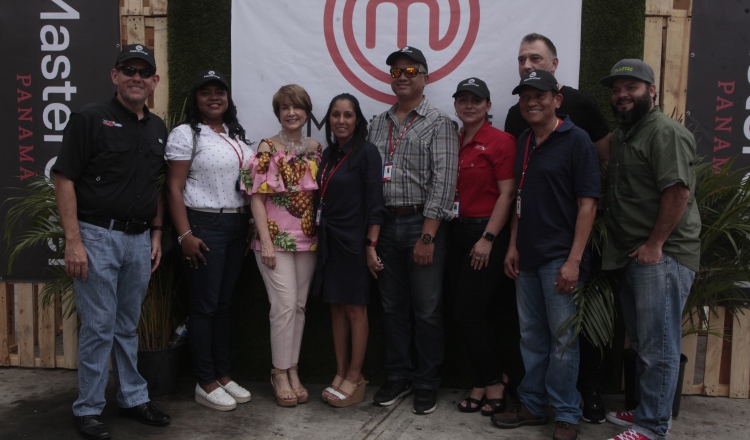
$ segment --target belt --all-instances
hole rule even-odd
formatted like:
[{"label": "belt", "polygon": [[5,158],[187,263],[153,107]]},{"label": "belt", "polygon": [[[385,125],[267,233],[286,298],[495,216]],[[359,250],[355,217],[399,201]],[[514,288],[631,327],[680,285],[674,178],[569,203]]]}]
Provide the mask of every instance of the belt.
[{"label": "belt", "polygon": [[223,214],[223,213],[230,214],[236,213],[239,214],[246,212],[243,206],[238,208],[187,208],[194,211]]},{"label": "belt", "polygon": [[141,234],[149,229],[149,222],[145,221],[137,220],[123,221],[101,217],[85,215],[78,215],[78,220],[97,226],[117,231],[124,232],[127,234]]},{"label": "belt", "polygon": [[468,224],[479,224],[484,223],[489,221],[490,217],[459,217],[458,221],[461,223]]},{"label": "belt", "polygon": [[398,217],[417,214],[422,214],[425,205],[421,204],[419,205],[412,205],[402,206],[396,207],[388,206],[385,208]]}]

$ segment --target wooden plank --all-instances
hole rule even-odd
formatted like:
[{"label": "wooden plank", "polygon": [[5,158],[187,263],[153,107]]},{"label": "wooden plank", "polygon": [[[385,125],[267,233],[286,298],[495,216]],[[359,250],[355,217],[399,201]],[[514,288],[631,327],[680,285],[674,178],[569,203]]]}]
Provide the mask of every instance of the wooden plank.
[{"label": "wooden plank", "polygon": [[[693,387],[696,359],[698,337],[698,333],[693,333],[682,338],[682,353],[689,359],[685,367],[683,382],[683,395],[691,394]],[[689,326],[689,322],[682,327]]]},{"label": "wooden plank", "polygon": [[750,376],[750,311],[746,311],[745,313],[735,317],[733,329],[731,367],[731,373],[729,385],[729,398],[749,398]]},{"label": "wooden plank", "polygon": [[13,309],[12,304],[9,308],[10,299],[13,295],[12,287],[5,282],[0,282],[0,366],[10,366],[9,347],[10,342],[9,337],[9,325]]},{"label": "wooden plank", "polygon": [[[40,300],[38,303],[38,341],[40,366],[46,368],[53,368],[56,366],[55,359],[55,350],[56,346],[55,335],[55,324],[54,326],[55,317],[54,302],[48,307],[43,307]],[[43,284],[37,284],[38,293],[40,294],[45,285]]]},{"label": "wooden plank", "polygon": [[661,98],[662,87],[661,76],[661,72],[663,48],[663,35],[665,24],[665,19],[661,17],[647,17],[645,22],[644,51],[643,60],[653,68],[657,87],[657,92]]},{"label": "wooden plank", "polygon": [[18,340],[18,345],[19,365],[25,367],[34,367],[34,316],[35,312],[33,296],[33,285],[30,283],[20,283],[15,285],[16,290],[17,312]]},{"label": "wooden plank", "polygon": [[[703,382],[705,394],[709,396],[718,396],[718,390],[723,344],[723,338],[721,337],[709,334],[707,337],[706,356],[706,362],[704,372],[704,378]],[[726,309],[723,307],[717,307],[717,316],[709,312],[709,331],[723,334],[725,331],[724,325]]]},{"label": "wooden plank", "polygon": [[645,16],[670,16],[672,12],[673,6],[673,0],[646,0],[646,7]]},{"label": "wooden plank", "polygon": [[150,9],[151,15],[157,16],[162,15],[166,15],[167,13],[168,0],[150,0]]},{"label": "wooden plank", "polygon": [[63,324],[63,341],[64,361],[60,364],[63,368],[76,369],[78,365],[78,322],[77,315],[74,311],[70,317],[64,319]]},{"label": "wooden plank", "polygon": [[[667,114],[675,113],[675,119],[681,119],[684,125],[684,117],[686,102],[689,57],[690,19],[686,17],[686,11],[674,10],[675,17],[669,18],[664,56],[665,60],[663,76],[662,110]],[[677,17],[678,13],[683,17]]]},{"label": "wooden plank", "polygon": [[146,39],[144,17],[142,16],[127,16],[126,19],[126,40],[127,44],[134,44],[136,43],[145,44],[145,37]]},{"label": "wooden plank", "polygon": [[138,15],[143,15],[143,4],[142,0],[125,0],[124,5],[121,10],[121,15],[125,16]]},{"label": "wooden plank", "polygon": [[169,98],[169,73],[167,53],[168,49],[167,21],[166,17],[154,18],[154,51],[157,67],[157,71],[160,77],[160,81],[154,93],[154,97],[153,112],[166,120],[168,110]]},{"label": "wooden plank", "polygon": [[692,6],[692,1],[690,0],[673,0],[673,10],[682,10],[689,11]]}]

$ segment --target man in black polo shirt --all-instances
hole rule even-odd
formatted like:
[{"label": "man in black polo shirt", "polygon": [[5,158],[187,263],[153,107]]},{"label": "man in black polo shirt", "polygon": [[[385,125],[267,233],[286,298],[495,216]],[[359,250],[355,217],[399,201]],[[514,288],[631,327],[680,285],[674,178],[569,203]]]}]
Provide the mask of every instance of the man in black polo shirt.
[{"label": "man in black polo shirt", "polygon": [[161,426],[170,423],[170,417],[152,406],[149,400],[146,382],[137,371],[138,338],[136,331],[151,272],[158,266],[161,257],[162,209],[156,183],[162,165],[167,132],[163,121],[144,105],[159,81],[152,50],[140,44],[124,46],[110,75],[118,91],[111,100],[85,106],[77,113],[73,113],[65,129],[60,153],[54,166],[57,204],[65,237],[65,256],[66,272],[73,277],[77,314],[81,321],[79,351],[79,397],[73,405],[76,427],[82,436],[93,439],[110,439],[109,429],[98,419],[106,403],[104,394],[108,379],[110,354],[112,359],[113,376],[118,389],[117,399],[121,415],[135,418],[145,424]]},{"label": "man in black polo shirt", "polygon": [[600,177],[597,155],[593,144],[587,134],[572,123],[569,117],[556,115],[555,111],[564,97],[558,93],[557,80],[549,71],[535,70],[525,75],[512,94],[518,94],[522,114],[531,126],[518,137],[515,168],[517,186],[516,215],[512,216],[511,237],[504,263],[506,276],[516,280],[516,295],[521,335],[521,353],[524,361],[525,375],[518,388],[518,402],[513,410],[492,416],[493,424],[508,429],[526,425],[539,425],[547,423],[547,410],[550,405],[555,413],[556,427],[553,440],[576,440],[578,431],[578,422],[581,415],[580,398],[576,388],[579,359],[579,344],[572,328],[559,335],[558,328],[577,311],[572,291],[586,279],[591,255],[586,246],[593,225],[600,188]]},{"label": "man in black polo shirt", "polygon": [[[558,84],[559,92],[564,98],[557,112],[558,115],[567,115],[576,126],[586,131],[596,147],[600,160],[607,162],[609,157],[610,129],[607,119],[601,109],[589,96],[574,88]],[[583,399],[583,407],[582,420],[591,423],[604,423],[606,413],[600,394],[601,382],[604,376],[604,368],[599,349],[593,346],[585,336],[580,335],[580,344],[581,352],[578,386]],[[557,52],[553,43],[543,35],[532,33],[523,38],[519,49],[518,62],[519,73],[521,77],[536,69],[548,71],[554,75],[558,64]],[[505,131],[518,138],[529,125],[521,115],[518,102],[509,109],[505,124]]]}]

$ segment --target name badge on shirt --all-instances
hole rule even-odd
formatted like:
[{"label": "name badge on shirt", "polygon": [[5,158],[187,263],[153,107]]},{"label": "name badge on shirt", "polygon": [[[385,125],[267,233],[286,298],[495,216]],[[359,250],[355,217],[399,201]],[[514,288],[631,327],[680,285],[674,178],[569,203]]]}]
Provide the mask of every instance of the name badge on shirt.
[{"label": "name badge on shirt", "polygon": [[381,181],[386,182],[391,180],[392,171],[393,167],[393,161],[389,161],[384,164],[383,175],[383,180]]},{"label": "name badge on shirt", "polygon": [[516,205],[516,213],[518,218],[522,217],[521,216],[521,197],[519,196],[517,196]]},{"label": "name badge on shirt", "polygon": [[452,211],[453,213],[454,219],[456,219],[460,218],[460,199],[457,195],[454,200],[453,205]]},{"label": "name badge on shirt", "polygon": [[320,226],[320,222],[322,214],[322,205],[318,207],[316,212],[315,223],[316,226]]}]

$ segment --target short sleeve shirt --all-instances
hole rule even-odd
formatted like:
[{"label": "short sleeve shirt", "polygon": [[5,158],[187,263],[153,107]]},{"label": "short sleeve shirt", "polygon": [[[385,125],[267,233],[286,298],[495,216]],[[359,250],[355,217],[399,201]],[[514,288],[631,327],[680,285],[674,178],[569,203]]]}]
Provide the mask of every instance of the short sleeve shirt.
[{"label": "short sleeve shirt", "polygon": [[[597,142],[609,134],[610,130],[609,124],[604,114],[594,100],[586,94],[574,88],[567,86],[563,86],[560,90],[563,100],[560,107],[556,112],[558,116],[564,115],[568,115],[576,126],[586,131],[593,142]],[[522,118],[519,105],[517,103],[509,109],[505,124],[505,131],[518,138],[522,132],[529,127],[528,123]]]},{"label": "short sleeve shirt", "polygon": [[[460,202],[460,217],[490,217],[499,196],[499,191],[497,182],[514,178],[514,164],[516,153],[516,138],[494,127],[486,121],[469,143],[461,148],[459,152],[459,167],[457,183],[457,192]],[[462,138],[459,145],[464,144]]]},{"label": "short sleeve shirt", "polygon": [[[200,131],[196,138],[195,153],[183,193],[184,204],[190,208],[209,208],[213,209],[230,208],[239,208],[248,203],[239,190],[238,183],[241,167],[254,153],[250,146],[238,138],[233,139],[224,133],[216,133],[208,125],[198,124]],[[189,124],[182,124],[172,130],[168,138],[165,157],[169,161],[189,161],[192,155],[193,145],[193,130]]]},{"label": "short sleeve shirt", "polygon": [[163,169],[167,131],[164,122],[144,106],[144,117],[139,120],[136,114],[124,106],[115,95],[110,101],[86,105],[78,112],[72,114],[64,132],[60,153],[52,169],[56,172],[61,172],[74,183],[78,214],[114,219],[122,221],[149,221],[157,215],[157,182],[159,174]]},{"label": "short sleeve shirt", "polygon": [[[521,214],[518,220],[517,245],[521,271],[534,270],[549,262],[569,255],[573,242],[578,212],[578,199],[585,197],[598,198],[600,193],[600,174],[598,157],[593,143],[585,132],[576,126],[566,117],[562,124],[543,142],[537,147],[531,130],[525,130],[518,140],[515,167],[516,180],[520,186],[527,140],[529,143],[529,152],[525,174],[520,190]],[[581,281],[585,281],[590,263],[590,252],[587,247],[581,263]]]},{"label": "short sleeve shirt", "polygon": [[603,269],[614,269],[625,266],[631,259],[628,255],[647,241],[656,222],[660,208],[662,191],[677,181],[684,183],[690,190],[690,196],[685,213],[662,247],[663,252],[692,270],[697,271],[699,265],[701,220],[695,200],[696,183],[694,161],[696,153],[696,145],[693,133],[663,113],[656,107],[629,129],[619,127],[613,132],[608,173],[608,192],[605,199],[607,211],[605,217],[608,234],[608,241],[603,252]]}]

